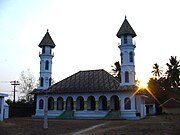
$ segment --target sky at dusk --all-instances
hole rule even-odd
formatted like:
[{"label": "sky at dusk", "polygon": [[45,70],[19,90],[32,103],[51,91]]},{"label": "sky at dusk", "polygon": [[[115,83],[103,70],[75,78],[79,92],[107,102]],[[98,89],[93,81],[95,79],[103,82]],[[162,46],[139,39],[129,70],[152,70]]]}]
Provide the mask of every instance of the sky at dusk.
[{"label": "sky at dusk", "polygon": [[129,22],[138,36],[133,39],[136,44],[135,55],[135,61],[136,79],[143,83],[147,82],[152,75],[151,73],[153,64],[158,63],[163,69],[164,73],[167,69],[166,64],[169,60],[170,56],[177,56],[178,61],[180,58],[180,15],[179,0],[152,0],[150,1],[140,0],[61,0],[0,0],[0,46],[1,50],[0,57],[0,92],[6,93],[11,96],[13,87],[8,82],[19,79],[21,71],[29,69],[34,75],[37,81],[39,77],[40,63],[39,53],[40,49],[38,46],[48,28],[51,36],[56,45],[57,46],[53,49],[54,55],[52,69],[52,77],[57,82],[81,70],[105,69],[107,72],[111,72],[111,66],[115,62],[120,60],[120,52],[118,45],[119,40],[116,35],[126,15]]}]

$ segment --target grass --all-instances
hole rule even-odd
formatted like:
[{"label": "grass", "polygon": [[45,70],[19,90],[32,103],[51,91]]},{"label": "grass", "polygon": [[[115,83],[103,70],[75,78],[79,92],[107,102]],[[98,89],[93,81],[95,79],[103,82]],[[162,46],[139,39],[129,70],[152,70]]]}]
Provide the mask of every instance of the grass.
[{"label": "grass", "polygon": [[74,112],[72,111],[64,111],[63,114],[62,114],[57,118],[64,119],[73,119],[74,117]]}]

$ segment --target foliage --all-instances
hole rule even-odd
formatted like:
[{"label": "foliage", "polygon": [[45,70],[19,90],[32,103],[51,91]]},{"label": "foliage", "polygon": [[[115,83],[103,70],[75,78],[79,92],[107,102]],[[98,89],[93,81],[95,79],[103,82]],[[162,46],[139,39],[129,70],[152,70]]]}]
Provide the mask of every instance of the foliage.
[{"label": "foliage", "polygon": [[14,102],[10,99],[7,99],[6,102],[8,105],[12,104]]},{"label": "foliage", "polygon": [[148,88],[158,100],[161,104],[162,103],[168,99],[168,94],[166,90],[165,91],[164,82],[164,78],[156,79],[158,78],[150,78],[148,83],[146,84],[148,84]]},{"label": "foliage", "polygon": [[121,76],[120,75],[121,71],[121,67],[119,61],[116,61],[112,67],[111,65],[112,69],[111,72],[112,74],[115,78],[116,79],[119,81],[121,81]]},{"label": "foliage", "polygon": [[21,91],[21,98],[26,99],[24,100],[29,101],[32,97],[33,96],[29,93],[35,88],[35,79],[34,75],[30,72],[30,69],[27,69],[27,71],[23,71],[21,72],[19,80],[20,84],[19,88]]},{"label": "foliage", "polygon": [[155,78],[150,78],[148,84],[148,88],[158,99],[161,103],[165,101],[171,97],[172,95],[178,97],[179,93],[180,93],[180,89],[179,85],[180,85],[179,81],[180,69],[179,61],[177,59],[175,55],[175,57],[171,56],[169,60],[171,62],[166,64],[169,67],[164,75],[162,75],[162,71],[157,63],[154,64],[152,74],[153,72],[153,76],[155,76]]},{"label": "foliage", "polygon": [[155,75],[155,78],[159,78],[162,74],[162,70],[156,62],[153,67],[153,71],[152,72],[154,77]]},{"label": "foliage", "polygon": [[171,56],[170,60],[169,58],[170,63],[165,64],[168,66],[168,69],[166,73],[167,73],[167,79],[168,79],[170,84],[173,88],[177,88],[180,84],[180,78],[179,80],[180,70],[180,64],[179,66],[180,62],[179,60],[178,62],[176,55],[175,57]]}]

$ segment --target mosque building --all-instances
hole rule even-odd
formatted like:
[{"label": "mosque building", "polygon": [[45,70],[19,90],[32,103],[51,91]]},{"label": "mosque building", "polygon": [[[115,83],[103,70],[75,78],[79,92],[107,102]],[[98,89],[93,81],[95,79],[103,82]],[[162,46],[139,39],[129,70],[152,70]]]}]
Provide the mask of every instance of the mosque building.
[{"label": "mosque building", "polygon": [[[40,83],[38,88],[33,92],[36,96],[36,112],[35,117],[43,117],[46,104],[48,109],[48,117],[53,117],[73,119],[140,119],[145,117],[146,113],[145,100],[146,96],[137,92],[138,88],[135,83],[135,50],[136,46],[133,44],[133,40],[136,36],[135,32],[129,23],[126,16],[116,36],[120,39],[118,46],[120,50],[121,64],[121,74],[120,72],[121,79],[117,80],[113,76],[103,69],[93,70],[80,71],[52,85],[51,86],[52,64],[52,60],[54,56],[51,50],[55,48],[55,44],[52,39],[48,31],[47,32],[40,43],[39,46],[42,50],[39,55],[40,59]],[[47,96],[47,102],[45,101]]]}]

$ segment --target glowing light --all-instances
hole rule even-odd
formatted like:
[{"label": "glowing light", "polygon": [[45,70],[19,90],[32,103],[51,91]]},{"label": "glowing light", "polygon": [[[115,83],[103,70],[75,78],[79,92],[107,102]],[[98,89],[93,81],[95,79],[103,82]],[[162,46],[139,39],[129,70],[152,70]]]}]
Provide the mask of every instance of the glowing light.
[{"label": "glowing light", "polygon": [[142,88],[146,89],[147,87],[147,82],[143,81],[140,81],[139,86],[141,88]]},{"label": "glowing light", "polygon": [[139,86],[137,90],[135,90],[135,92],[131,95],[130,99],[134,97],[139,91],[144,90],[142,91],[147,91],[160,105],[161,103],[160,102],[156,97],[151,91],[151,90],[148,89],[147,84],[146,82],[146,85],[143,86],[142,84],[140,88]]},{"label": "glowing light", "polygon": [[146,89],[151,96],[160,104],[162,104],[160,102],[151,91],[147,88]]},{"label": "glowing light", "polygon": [[130,99],[136,95],[141,89],[140,87],[131,95]]}]

